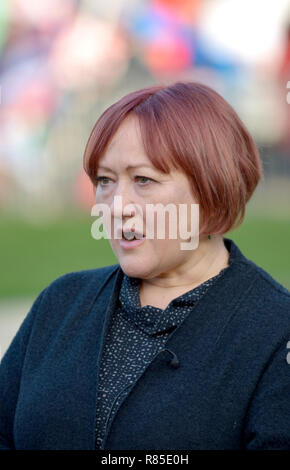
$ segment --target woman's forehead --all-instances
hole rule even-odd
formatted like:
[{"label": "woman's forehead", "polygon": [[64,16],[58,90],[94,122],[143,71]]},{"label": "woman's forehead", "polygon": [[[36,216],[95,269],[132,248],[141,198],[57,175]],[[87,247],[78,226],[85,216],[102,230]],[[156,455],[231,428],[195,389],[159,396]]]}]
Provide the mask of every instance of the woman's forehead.
[{"label": "woman's forehead", "polygon": [[154,170],[158,171],[153,165],[149,159],[146,154],[136,153],[125,153],[120,150],[106,152],[100,159],[98,163],[98,168],[108,170],[120,169],[128,171],[134,169],[138,169],[145,168]]},{"label": "woman's forehead", "polygon": [[107,147],[107,151],[115,146],[122,144],[130,146],[138,146],[138,147],[142,146],[141,130],[139,124],[137,117],[131,116],[127,116],[121,123],[118,128],[115,132],[110,141]]},{"label": "woman's forehead", "polygon": [[172,175],[173,179],[178,178],[185,174],[183,169],[174,167],[170,162],[168,157],[168,164],[169,172],[162,171],[162,169],[155,166],[151,159],[147,156],[143,143],[138,118],[135,116],[128,115],[122,122],[107,146],[103,154],[98,161],[98,168],[102,169],[106,169],[114,171],[114,168],[119,171],[128,171],[133,169],[137,169],[141,170],[142,168],[153,171],[160,175]]}]

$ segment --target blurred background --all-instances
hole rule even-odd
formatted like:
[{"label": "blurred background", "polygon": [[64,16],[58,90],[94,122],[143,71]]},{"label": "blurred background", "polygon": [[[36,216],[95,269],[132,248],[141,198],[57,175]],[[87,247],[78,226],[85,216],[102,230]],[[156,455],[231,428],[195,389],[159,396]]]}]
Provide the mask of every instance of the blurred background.
[{"label": "blurred background", "polygon": [[244,254],[266,270],[278,281],[290,290],[290,0],[108,0],[101,2],[90,0],[0,0],[0,267],[0,343],[2,356],[23,319],[39,292],[56,278],[67,272],[98,267],[117,263],[108,241],[92,239],[91,226],[94,220],[90,214],[94,199],[93,189],[81,166],[84,148],[92,127],[103,110],[126,93],[150,84],[187,80],[200,81],[212,87],[231,103],[250,130],[259,147],[264,169],[264,177],[248,205],[244,222],[240,228],[225,235],[236,241]]}]

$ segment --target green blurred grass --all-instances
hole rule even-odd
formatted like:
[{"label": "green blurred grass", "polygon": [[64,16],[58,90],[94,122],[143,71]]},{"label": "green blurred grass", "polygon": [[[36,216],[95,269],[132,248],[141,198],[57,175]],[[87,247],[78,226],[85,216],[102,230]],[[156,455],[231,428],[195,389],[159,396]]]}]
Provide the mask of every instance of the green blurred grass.
[{"label": "green blurred grass", "polygon": [[[52,222],[37,224],[7,217],[2,218],[0,222],[0,241],[1,245],[0,262],[1,269],[0,280],[0,298],[34,297],[46,286],[57,277],[68,272],[99,267],[117,263],[118,261],[112,251],[108,240],[94,240],[91,235],[91,226],[94,220],[91,216],[86,216],[79,214],[70,214]],[[290,220],[286,218],[274,218],[251,214],[247,215],[241,227],[232,232],[228,232],[225,236],[234,240],[245,255],[267,271],[279,282],[290,289]]]},{"label": "green blurred grass", "polygon": [[54,279],[68,272],[85,269],[89,269],[117,263],[116,259],[107,240],[95,240],[91,235],[91,225],[95,219],[89,216],[85,217],[78,214],[64,216],[52,222],[37,224],[15,219],[2,219],[0,223],[0,241],[1,245],[0,262],[1,267],[0,282],[0,298],[17,297],[34,297]]}]

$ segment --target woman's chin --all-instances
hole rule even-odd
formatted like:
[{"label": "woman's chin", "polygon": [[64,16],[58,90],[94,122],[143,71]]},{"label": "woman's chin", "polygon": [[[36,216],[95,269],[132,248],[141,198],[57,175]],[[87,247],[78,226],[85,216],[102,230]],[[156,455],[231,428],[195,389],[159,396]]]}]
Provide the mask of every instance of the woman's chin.
[{"label": "woman's chin", "polygon": [[140,259],[135,261],[131,260],[119,260],[120,266],[123,271],[127,276],[132,277],[140,278],[144,279],[148,277],[151,277],[150,274],[152,272],[153,266],[148,266],[147,267],[146,262],[142,262]]}]

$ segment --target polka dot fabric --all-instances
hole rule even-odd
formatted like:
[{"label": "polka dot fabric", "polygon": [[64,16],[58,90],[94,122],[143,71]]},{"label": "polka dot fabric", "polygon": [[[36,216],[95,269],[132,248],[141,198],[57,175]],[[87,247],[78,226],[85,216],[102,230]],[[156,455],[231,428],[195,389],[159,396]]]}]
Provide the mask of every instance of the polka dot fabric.
[{"label": "polka dot fabric", "polygon": [[164,348],[169,337],[178,325],[183,322],[187,315],[191,313],[196,303],[225,271],[227,266],[217,275],[191,290],[172,300],[164,310],[148,305],[141,307],[139,292],[140,279],[131,277],[124,274],[119,294],[119,303],[112,317],[102,353],[99,374],[96,416],[96,449],[102,449],[107,430],[120,406],[134,385],[158,352]]}]

